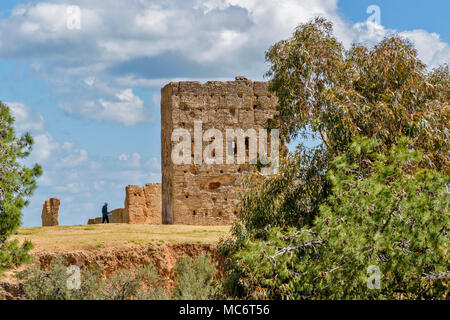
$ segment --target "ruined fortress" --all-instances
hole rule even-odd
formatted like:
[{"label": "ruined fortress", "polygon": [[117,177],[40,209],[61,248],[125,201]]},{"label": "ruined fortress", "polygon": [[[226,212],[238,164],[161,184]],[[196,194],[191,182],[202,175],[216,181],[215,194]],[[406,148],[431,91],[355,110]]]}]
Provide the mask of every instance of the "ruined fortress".
[{"label": "ruined fortress", "polygon": [[[277,97],[268,92],[266,82],[253,82],[243,77],[236,77],[236,81],[212,81],[204,83],[196,82],[171,82],[161,89],[161,147],[162,183],[148,184],[144,186],[126,186],[124,208],[113,210],[109,222],[118,223],[143,224],[162,224],[219,225],[231,224],[238,214],[240,197],[243,192],[242,181],[243,176],[251,168],[248,162],[243,164],[228,164],[225,160],[226,155],[221,153],[216,155],[217,150],[209,150],[214,157],[223,156],[223,164],[197,164],[194,143],[195,132],[193,123],[201,121],[202,129],[200,144],[201,150],[215,138],[202,136],[209,129],[216,129],[224,132],[228,129],[257,130],[266,128],[267,120],[273,118],[276,112]],[[176,129],[184,129],[192,137],[189,163],[175,164],[172,158],[175,144],[172,134]],[[234,156],[238,153],[236,139],[231,147],[224,134],[222,144],[234,150]],[[252,146],[245,137],[245,152],[247,157]],[[101,217],[88,220],[90,224],[101,223]]]}]

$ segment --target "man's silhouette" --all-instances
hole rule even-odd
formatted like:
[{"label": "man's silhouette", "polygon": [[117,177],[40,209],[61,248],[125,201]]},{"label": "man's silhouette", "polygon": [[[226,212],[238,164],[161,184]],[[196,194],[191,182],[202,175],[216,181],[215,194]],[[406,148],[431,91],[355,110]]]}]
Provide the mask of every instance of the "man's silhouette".
[{"label": "man's silhouette", "polygon": [[107,208],[108,204],[109,203],[105,203],[102,209],[102,223],[105,223],[105,220],[108,224],[109,222],[108,213],[109,213]]}]

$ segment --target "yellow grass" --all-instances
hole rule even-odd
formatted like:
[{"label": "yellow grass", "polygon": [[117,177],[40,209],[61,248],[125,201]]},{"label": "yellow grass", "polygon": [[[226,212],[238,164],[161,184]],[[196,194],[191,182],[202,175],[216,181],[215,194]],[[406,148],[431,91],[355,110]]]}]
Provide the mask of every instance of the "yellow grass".
[{"label": "yellow grass", "polygon": [[229,235],[230,226],[199,226],[177,225],[141,225],[119,224],[98,224],[96,225],[45,227],[21,228],[15,238],[21,241],[26,239],[31,241],[34,245],[33,252],[46,251],[59,251],[75,249],[98,248],[103,248],[127,245],[145,245],[156,242],[199,243],[217,243],[219,239]]}]

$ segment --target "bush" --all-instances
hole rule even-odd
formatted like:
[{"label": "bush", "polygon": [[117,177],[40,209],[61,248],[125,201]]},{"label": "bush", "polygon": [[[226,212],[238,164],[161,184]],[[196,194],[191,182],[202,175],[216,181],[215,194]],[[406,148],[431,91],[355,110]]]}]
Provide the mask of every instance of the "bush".
[{"label": "bush", "polygon": [[102,285],[101,278],[101,274],[98,268],[93,268],[89,269],[85,268],[81,270],[81,287],[77,290],[70,290],[67,284],[70,275],[63,259],[59,258],[52,261],[49,271],[41,269],[39,265],[34,265],[23,271],[18,273],[18,278],[24,280],[23,290],[27,299],[36,300],[91,300],[101,298],[101,289]]},{"label": "bush", "polygon": [[61,258],[56,259],[51,263],[50,270],[42,270],[38,265],[34,265],[23,271],[17,273],[17,277],[24,282],[23,287],[25,298],[33,300],[125,300],[135,299],[139,300],[180,299],[212,299],[215,293],[212,279],[216,272],[216,265],[212,263],[210,255],[203,255],[196,258],[187,257],[179,260],[175,266],[175,287],[170,291],[165,282],[159,275],[153,264],[140,268],[119,270],[104,280],[101,275],[101,270],[99,266],[81,268],[80,289],[69,289],[68,282],[70,275],[65,261]]},{"label": "bush", "polygon": [[216,263],[211,263],[211,256],[209,255],[202,255],[195,259],[188,257],[183,258],[178,261],[175,267],[175,288],[173,291],[173,295],[174,299],[187,300],[202,300],[211,299],[215,294],[215,289],[213,285],[213,278],[217,271]]},{"label": "bush", "polygon": [[[400,139],[399,145],[391,148],[388,156],[373,152],[377,145],[373,140],[358,137],[344,156],[336,157],[327,176],[332,185],[332,191],[326,202],[321,206],[312,228],[273,228],[267,231],[267,237],[263,240],[252,237],[242,238],[240,247],[231,253],[232,264],[225,287],[231,297],[261,299],[443,299],[449,292],[444,280],[427,280],[425,274],[449,271],[450,264],[448,259],[449,213],[450,196],[445,188],[449,177],[434,170],[418,168],[421,158],[420,153],[413,150],[408,140]],[[380,289],[368,289],[367,283],[374,269],[379,268],[381,285]]]},{"label": "bush", "polygon": [[122,269],[117,272],[108,278],[104,285],[103,296],[102,298],[108,300],[127,300],[131,299],[146,300],[151,300],[168,299],[169,295],[157,272],[157,271],[153,264],[150,264],[146,267],[140,268],[136,268],[133,270]]}]

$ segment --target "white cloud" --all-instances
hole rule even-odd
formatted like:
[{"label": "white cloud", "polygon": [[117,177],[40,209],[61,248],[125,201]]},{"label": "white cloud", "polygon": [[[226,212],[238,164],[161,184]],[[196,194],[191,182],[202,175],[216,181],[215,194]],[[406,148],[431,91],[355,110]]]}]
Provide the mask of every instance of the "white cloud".
[{"label": "white cloud", "polygon": [[[15,6],[9,19],[17,28],[17,33],[14,35],[32,42],[37,43],[42,43],[49,40],[54,41],[61,41],[66,38],[78,35],[67,27],[67,23],[69,16],[68,9],[71,3],[64,4],[49,2],[41,2],[34,4],[26,4]],[[101,27],[101,19],[98,13],[84,5],[82,12],[83,25],[86,31]],[[18,47],[12,47],[11,51]],[[8,37],[8,35],[3,35],[3,37]]]},{"label": "white cloud", "polygon": [[96,161],[91,161],[89,165],[90,168],[93,169],[97,170],[102,168],[102,164]]},{"label": "white cloud", "polygon": [[[128,88],[114,94],[112,98],[107,100],[103,98],[93,101],[87,101],[70,104],[63,104],[62,107],[68,113],[84,118],[88,118],[109,122],[120,123],[126,126],[132,126],[147,121],[147,115],[143,100],[138,96],[134,94],[132,88]],[[111,91],[109,87],[97,87],[107,93]]]},{"label": "white cloud", "polygon": [[68,142],[64,142],[62,145],[62,149],[66,151],[69,151],[73,149],[75,145],[73,144],[75,143]]},{"label": "white cloud", "polygon": [[213,46],[206,50],[202,52],[200,52],[196,60],[200,62],[215,62],[224,57],[224,54],[231,55],[237,50],[241,47],[248,42],[248,35],[245,33],[241,33],[231,30],[223,30],[216,35],[217,39],[217,45]]},{"label": "white cloud", "polygon": [[410,31],[401,32],[400,35],[411,40],[414,44],[418,52],[419,58],[425,63],[431,67],[436,67],[442,64],[450,62],[450,45],[440,40],[440,35],[436,33],[430,33],[424,30],[414,30]]},{"label": "white cloud", "polygon": [[32,130],[39,131],[44,129],[44,120],[42,115],[36,112],[33,112],[25,103],[19,102],[6,102],[6,104],[10,109],[12,115],[15,119],[15,128],[21,132],[31,131]]},{"label": "white cloud", "polygon": [[170,22],[177,20],[176,11],[165,11],[160,8],[153,9],[149,9],[142,13],[138,13],[135,20],[136,27],[140,29],[144,32],[148,34],[163,34],[168,32]]},{"label": "white cloud", "polygon": [[77,167],[87,162],[88,158],[88,154],[86,150],[82,149],[78,150],[74,150],[70,153],[67,155],[62,157],[59,162],[58,165],[59,167],[68,168]]},{"label": "white cloud", "polygon": [[350,34],[351,38],[351,42],[353,42],[369,46],[373,46],[374,45],[385,38],[388,34],[388,33],[393,31],[387,30],[384,26],[371,22],[361,22],[353,25]]},{"label": "white cloud", "polygon": [[47,132],[45,132],[34,136],[34,142],[33,151],[30,158],[34,158],[38,162],[42,162],[48,160],[54,151],[57,150],[59,146],[58,142],[56,142],[51,134]]},{"label": "white cloud", "polygon": [[122,165],[128,168],[140,168],[141,166],[141,158],[142,158],[140,154],[136,152],[135,152],[130,155],[124,154],[119,155],[118,159]]},{"label": "white cloud", "polygon": [[158,157],[153,157],[149,159],[145,164],[148,168],[155,170],[161,170],[161,159]]},{"label": "white cloud", "polygon": [[417,30],[398,32],[396,30],[385,28],[384,26],[369,22],[363,22],[361,23],[357,23],[352,27],[353,37],[353,42],[364,44],[369,46],[373,46],[384,38],[391,35],[397,34],[402,37],[411,41],[417,50],[419,58],[430,68],[436,67],[444,63],[450,63],[450,45],[440,40],[440,34],[434,33],[430,33],[424,30]]},{"label": "white cloud", "polygon": [[[206,78],[202,77],[186,77],[164,78],[157,78],[153,79],[147,78],[139,78],[134,75],[127,75],[120,77],[116,77],[115,81],[119,86],[126,87],[139,87],[149,89],[157,89],[158,91],[169,82],[190,81],[197,81],[201,82],[214,81],[230,81],[230,77],[210,77]],[[160,101],[155,101],[159,108]]]},{"label": "white cloud", "polygon": [[54,183],[53,179],[52,179],[49,174],[45,169],[42,176],[38,178],[37,182],[39,187],[49,187],[53,185]]},{"label": "white cloud", "polygon": [[98,191],[103,189],[104,184],[105,186],[105,181],[95,181],[93,185],[94,189]]},{"label": "white cloud", "polygon": [[56,192],[68,193],[73,194],[77,194],[82,193],[84,197],[89,197],[90,193],[90,192],[86,191],[89,190],[89,186],[86,185],[82,183],[77,182],[73,182],[63,185],[57,185],[52,188]]},{"label": "white cloud", "polygon": [[133,91],[130,87],[116,94],[118,101],[106,101],[102,99],[99,100],[100,107],[100,117],[118,122],[119,122],[127,126],[135,125],[145,120],[144,103],[138,96],[134,95]]},{"label": "white cloud", "polygon": [[[30,58],[42,55],[43,51],[55,60],[50,62],[64,67],[65,71],[69,73],[75,69],[84,74],[94,66],[101,67],[96,71],[101,72],[118,63],[144,57],[177,52],[189,60],[221,69],[227,66],[246,69],[261,65],[264,51],[274,42],[288,37],[299,23],[307,21],[318,15],[324,16],[334,22],[337,36],[348,46],[353,40],[359,41],[378,39],[386,32],[376,28],[366,28],[365,23],[352,26],[344,21],[338,11],[337,0],[286,0],[282,1],[262,0],[226,0],[170,2],[159,0],[145,2],[120,0],[113,2],[80,0],[75,3],[81,7],[82,28],[76,31],[67,29],[67,8],[74,1],[64,0],[60,1],[50,0],[42,3],[17,6],[10,18],[0,20],[0,41],[11,45],[0,47],[0,55],[13,54]],[[422,44],[436,36],[425,32],[420,34],[419,30],[413,30],[404,36],[410,36]],[[95,77],[90,75],[86,83],[90,86]],[[38,44],[42,44],[36,50],[29,50]],[[251,59],[244,57],[251,52]],[[252,66],[247,66],[252,59]]]},{"label": "white cloud", "polygon": [[[132,126],[151,119],[143,102],[133,91],[135,87],[158,89],[171,80],[199,80],[226,79],[241,74],[259,81],[267,68],[264,59],[264,52],[275,42],[290,36],[297,25],[319,15],[333,21],[336,35],[348,48],[353,41],[371,45],[397,30],[391,30],[373,23],[363,22],[351,25],[342,18],[338,10],[338,0],[286,0],[282,1],[262,0],[189,0],[181,2],[125,0],[110,1],[68,0],[48,0],[39,3],[16,6],[11,16],[0,20],[0,57],[25,59],[35,66],[34,70],[50,83],[61,96],[60,106],[71,115],[106,122],[120,123],[126,126]],[[441,40],[437,34],[421,30],[407,30],[399,34],[412,40],[418,49],[419,57],[432,67],[450,60],[450,46]],[[71,30],[67,28],[67,7],[74,4],[81,7],[81,30]]]},{"label": "white cloud", "polygon": [[85,79],[84,82],[90,87],[92,87],[94,85],[95,81],[95,77],[89,77]]},{"label": "white cloud", "polygon": [[10,109],[12,114],[15,119],[14,126],[16,130],[20,133],[27,131],[31,132],[34,142],[30,157],[29,162],[50,163],[57,166],[64,167],[73,167],[78,166],[88,160],[87,150],[81,149],[75,149],[75,144],[67,141],[60,143],[56,141],[52,134],[46,130],[44,118],[42,114],[32,109],[26,104],[22,102],[7,102],[6,104]]}]

